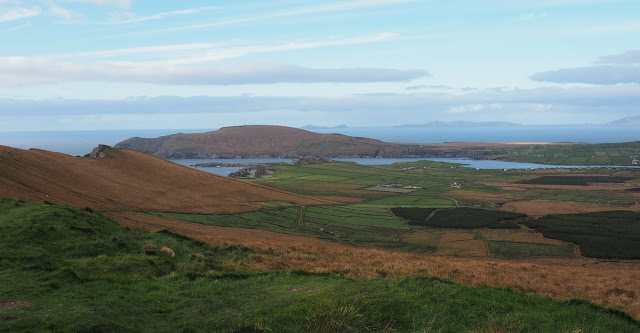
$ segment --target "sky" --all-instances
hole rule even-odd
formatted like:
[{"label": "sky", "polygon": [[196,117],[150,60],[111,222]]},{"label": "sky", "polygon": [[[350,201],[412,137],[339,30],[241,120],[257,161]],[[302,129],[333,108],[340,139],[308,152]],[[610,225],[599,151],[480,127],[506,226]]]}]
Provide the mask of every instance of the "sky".
[{"label": "sky", "polygon": [[354,0],[304,1],[300,0],[246,1],[55,0],[0,0],[0,132],[58,130],[208,128],[248,124],[273,124],[291,126],[389,126],[440,121],[507,121],[528,124],[604,123],[640,114],[640,0]]}]

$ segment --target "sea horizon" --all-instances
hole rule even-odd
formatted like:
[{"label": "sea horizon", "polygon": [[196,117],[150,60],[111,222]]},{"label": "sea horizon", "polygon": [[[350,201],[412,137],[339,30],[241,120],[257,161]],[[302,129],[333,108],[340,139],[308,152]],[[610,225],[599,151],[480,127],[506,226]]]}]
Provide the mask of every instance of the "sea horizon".
[{"label": "sea horizon", "polygon": [[[563,142],[596,144],[601,143],[615,143],[635,141],[640,140],[640,127],[614,126],[564,126],[556,125],[534,126],[529,125],[514,127],[359,127],[315,129],[309,131],[320,133],[336,133],[345,135],[375,139],[387,142],[400,142],[424,144],[433,143],[460,142],[489,142],[493,143],[508,142]],[[84,155],[90,153],[93,148],[100,144],[104,144],[112,146],[131,137],[156,137],[179,133],[198,133],[216,130],[218,128],[206,128],[204,129],[161,129],[50,131],[30,131],[0,132],[0,145],[23,149],[36,148],[73,155]]]}]

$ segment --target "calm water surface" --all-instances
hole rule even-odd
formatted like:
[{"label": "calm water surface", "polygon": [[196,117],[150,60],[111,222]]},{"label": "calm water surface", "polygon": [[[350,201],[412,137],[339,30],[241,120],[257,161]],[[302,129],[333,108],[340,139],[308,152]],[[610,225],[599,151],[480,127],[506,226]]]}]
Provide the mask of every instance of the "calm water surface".
[{"label": "calm water surface", "polygon": [[[530,163],[523,163],[492,160],[474,160],[466,158],[335,158],[334,161],[353,162],[363,165],[386,165],[401,162],[412,162],[422,160],[426,160],[461,164],[466,167],[481,169],[529,169],[552,168],[593,168],[599,166],[583,166],[579,165],[569,166],[549,165]],[[260,163],[264,164],[271,163],[291,163],[292,159],[277,159],[272,159],[178,159],[172,161],[188,166],[192,166],[198,163]],[[198,169],[226,176],[241,169],[243,167],[196,167]],[[606,168],[612,166],[602,166]]]}]

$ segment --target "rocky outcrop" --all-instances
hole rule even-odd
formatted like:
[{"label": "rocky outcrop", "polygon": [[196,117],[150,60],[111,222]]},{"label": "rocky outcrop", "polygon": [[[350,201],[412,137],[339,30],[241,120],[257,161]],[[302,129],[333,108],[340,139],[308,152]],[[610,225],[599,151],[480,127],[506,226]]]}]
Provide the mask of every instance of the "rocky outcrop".
[{"label": "rocky outcrop", "polygon": [[251,167],[244,168],[236,172],[229,174],[229,177],[240,178],[249,178],[253,179],[258,178],[267,178],[271,176],[275,171],[269,169],[264,165],[258,165]]},{"label": "rocky outcrop", "polygon": [[329,159],[324,157],[311,157],[307,158],[294,158],[291,163],[293,165],[299,166],[300,165],[306,165],[315,164],[328,163],[333,162]]},{"label": "rocky outcrop", "polygon": [[93,158],[103,158],[107,156],[106,154],[107,150],[113,148],[107,145],[99,144],[97,147],[92,150],[92,152],[84,156],[84,157]]}]

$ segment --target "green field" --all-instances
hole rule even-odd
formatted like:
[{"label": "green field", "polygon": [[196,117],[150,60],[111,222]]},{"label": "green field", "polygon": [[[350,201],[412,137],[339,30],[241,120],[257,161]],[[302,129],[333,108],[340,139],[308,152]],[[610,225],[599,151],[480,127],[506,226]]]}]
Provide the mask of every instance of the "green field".
[{"label": "green field", "polygon": [[[586,301],[576,300],[562,302],[510,289],[481,286],[472,288],[429,277],[359,280],[328,274],[317,274],[300,271],[290,272],[255,272],[241,265],[243,260],[250,260],[251,249],[238,246],[212,248],[201,242],[167,232],[152,233],[125,229],[102,215],[86,210],[75,210],[63,206],[31,203],[1,199],[0,205],[0,293],[2,300],[22,301],[24,306],[0,312],[0,332],[195,332],[200,331],[223,332],[386,332],[547,331],[574,332],[578,329],[588,332],[638,332],[640,323],[620,311],[607,309]],[[176,256],[169,255],[164,247],[172,249]]]},{"label": "green field", "polygon": [[608,212],[588,213],[581,214],[549,215],[538,219],[522,222],[529,227],[537,230],[547,237],[567,241],[579,245],[583,256],[598,258],[640,259],[640,213],[623,211],[612,211]]},{"label": "green field", "polygon": [[516,182],[522,184],[529,184],[552,185],[581,185],[583,186],[589,183],[621,183],[632,179],[634,178],[628,177],[600,176],[544,176],[535,178],[524,180]]},{"label": "green field", "polygon": [[398,216],[408,220],[410,225],[422,226],[436,228],[471,229],[483,228],[518,229],[519,225],[509,221],[527,216],[522,214],[500,211],[469,208],[443,209],[419,208],[393,208],[392,212]]},{"label": "green field", "polygon": [[329,206],[303,207],[292,207],[271,209],[230,215],[210,214],[153,213],[186,221],[218,226],[250,228],[295,235],[310,236],[349,245],[368,247],[372,246],[401,251],[428,253],[437,250],[433,245],[399,241],[396,236],[409,230],[404,224],[403,220],[389,213],[385,208],[380,206],[350,205],[340,206],[333,205]]},{"label": "green field", "polygon": [[503,151],[496,150],[493,157],[501,160],[559,165],[609,165],[630,166],[632,162],[633,156],[640,156],[640,141],[635,142],[594,144],[571,144],[555,145],[539,144],[525,145],[503,150]]}]

